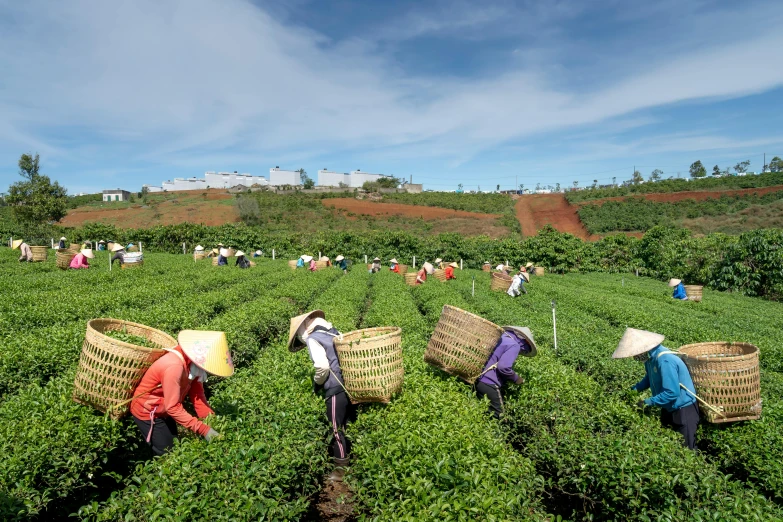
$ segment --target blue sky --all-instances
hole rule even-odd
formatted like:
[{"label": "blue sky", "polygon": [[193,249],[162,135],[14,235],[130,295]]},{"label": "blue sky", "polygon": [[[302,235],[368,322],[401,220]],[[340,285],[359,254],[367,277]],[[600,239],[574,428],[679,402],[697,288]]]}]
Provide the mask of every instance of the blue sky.
[{"label": "blue sky", "polygon": [[783,68],[781,64],[783,5],[779,0],[742,2],[581,0],[449,2],[200,0],[73,1],[0,0],[0,191],[18,179],[16,163],[21,152],[40,152],[43,170],[74,193],[120,187],[132,190],[175,177],[202,176],[207,169],[265,174],[275,165],[292,169],[382,172],[408,178],[434,189],[514,187],[515,183],[552,185],[629,179],[635,165],[645,176],[658,167],[668,176],[687,176],[688,166],[699,158],[709,170],[751,160],[751,170],[762,170],[762,154],[783,156]]}]

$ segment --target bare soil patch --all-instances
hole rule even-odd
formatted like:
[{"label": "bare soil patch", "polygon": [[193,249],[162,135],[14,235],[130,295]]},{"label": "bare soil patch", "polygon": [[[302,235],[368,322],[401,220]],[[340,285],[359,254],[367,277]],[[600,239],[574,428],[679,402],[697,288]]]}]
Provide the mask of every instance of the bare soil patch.
[{"label": "bare soil patch", "polygon": [[596,199],[578,202],[575,206],[582,206],[592,204],[602,204],[607,201],[620,201],[630,197],[642,197],[648,200],[656,202],[674,202],[689,199],[700,201],[708,199],[717,199],[723,196],[731,196],[756,194],[763,195],[770,193],[782,191],[783,186],[771,186],[767,187],[745,189],[727,190],[697,191],[690,191],[666,193],[636,194],[632,194],[627,196]]},{"label": "bare soil patch", "polygon": [[595,240],[599,238],[588,233],[577,213],[578,207],[570,205],[562,194],[538,194],[521,196],[516,204],[516,213],[521,225],[523,237],[536,235],[538,230],[549,224],[558,231],[571,234],[582,239]]}]

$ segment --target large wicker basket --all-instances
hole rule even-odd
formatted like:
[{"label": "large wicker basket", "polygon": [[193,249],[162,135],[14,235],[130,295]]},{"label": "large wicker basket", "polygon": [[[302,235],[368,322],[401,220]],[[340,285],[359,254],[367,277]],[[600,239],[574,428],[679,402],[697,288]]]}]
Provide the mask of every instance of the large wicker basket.
[{"label": "large wicker basket", "polygon": [[490,287],[492,291],[502,291],[504,292],[508,290],[512,282],[513,278],[506,274],[498,272],[492,272],[491,277],[491,285]]},{"label": "large wicker basket", "polygon": [[408,265],[398,264],[397,266],[400,274],[402,275],[406,274],[409,268],[409,266]]},{"label": "large wicker basket", "polygon": [[75,251],[77,252],[81,250],[81,244],[77,244],[71,243],[68,248],[68,250]]},{"label": "large wicker basket", "polygon": [[710,423],[724,423],[758,419],[761,415],[761,405],[759,359],[759,349],[750,343],[707,342],[682,346],[679,351],[691,374],[697,393],[702,400],[721,411],[722,416],[700,403],[701,413]]},{"label": "large wicker basket", "polygon": [[433,274],[434,277],[438,280],[444,283],[447,279],[446,278],[445,270],[441,269],[436,269]]},{"label": "large wicker basket", "polygon": [[206,258],[208,253],[204,251],[196,251],[198,252],[194,252],[193,257],[194,257],[194,261],[197,261]]},{"label": "large wicker basket", "polygon": [[320,261],[315,261],[316,270],[320,270],[323,269],[328,268],[328,265],[329,261],[322,261],[318,260]]},{"label": "large wicker basket", "polygon": [[73,258],[78,252],[68,249],[58,249],[56,253],[56,266],[61,269],[65,270],[68,269]]},{"label": "large wicker basket", "polygon": [[428,344],[424,357],[425,362],[437,367],[452,375],[456,375],[469,383],[473,383],[477,379],[501,337],[503,331],[500,327],[489,321],[478,316],[446,304],[443,309],[437,325]]},{"label": "large wicker basket", "polygon": [[697,285],[684,285],[685,290],[688,301],[689,300],[697,302],[702,302],[703,286]]},{"label": "large wicker basket", "polygon": [[[129,401],[147,369],[165,352],[164,348],[171,349],[177,345],[177,340],[165,333],[144,325],[115,319],[92,319],[88,322],[77,374],[74,383],[73,399],[79,403],[91,406],[108,414],[113,418],[120,418],[128,412]],[[103,333],[110,331],[120,331],[148,339],[156,348],[141,347],[112,338]]]},{"label": "large wicker basket", "polygon": [[218,266],[219,260],[219,258],[220,257],[216,256],[212,258],[212,265],[214,266]]},{"label": "large wicker basket", "polygon": [[136,245],[133,246],[126,249],[126,251],[132,253],[139,252],[139,247]]},{"label": "large wicker basket", "polygon": [[298,267],[296,266],[298,261],[299,260],[289,260],[288,263],[289,269],[290,267],[293,271],[294,270]]},{"label": "large wicker basket", "polygon": [[534,276],[543,276],[545,272],[545,268],[543,267],[533,267],[532,271]]},{"label": "large wicker basket", "polygon": [[144,260],[141,260],[136,262],[130,263],[122,263],[120,267],[124,270],[142,268],[144,264]]},{"label": "large wicker basket", "polygon": [[334,343],[338,356],[346,390],[352,403],[377,402],[388,403],[394,394],[398,393],[402,387],[404,373],[401,343],[401,329],[397,327],[380,327],[354,331],[335,338]]},{"label": "large wicker basket", "polygon": [[411,286],[415,286],[416,284],[417,277],[417,273],[418,272],[414,271],[412,272],[408,272],[404,274],[405,283]]},{"label": "large wicker basket", "polygon": [[233,248],[228,248],[226,257],[228,258],[233,257],[236,255],[237,250]]},{"label": "large wicker basket", "polygon": [[49,247],[43,246],[32,246],[30,247],[32,255],[32,261],[37,262],[41,262],[46,261]]}]

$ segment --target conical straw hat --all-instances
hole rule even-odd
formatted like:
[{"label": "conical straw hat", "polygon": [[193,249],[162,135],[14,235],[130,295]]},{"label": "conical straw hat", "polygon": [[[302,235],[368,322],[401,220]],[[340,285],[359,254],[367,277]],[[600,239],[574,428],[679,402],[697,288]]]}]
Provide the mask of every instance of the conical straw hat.
[{"label": "conical straw hat", "polygon": [[320,261],[330,261],[330,258],[326,256],[322,256],[319,260]]},{"label": "conical straw hat", "polygon": [[663,335],[647,331],[631,328],[627,328],[616,349],[611,358],[626,358],[641,354],[651,350],[661,344],[665,338]]},{"label": "conical straw hat", "polygon": [[535,263],[529,262],[525,264],[525,268],[529,268],[535,265],[533,264]]},{"label": "conical straw hat", "polygon": [[525,272],[521,272],[520,275],[525,281],[529,283],[530,279],[530,275],[529,274]]},{"label": "conical straw hat", "polygon": [[492,264],[488,261],[486,261],[482,264],[485,265],[489,265]]},{"label": "conical straw hat", "polygon": [[221,331],[182,330],[178,336],[178,342],[182,350],[193,363],[210,374],[222,377],[228,377],[234,374],[234,368],[225,333]]},{"label": "conical straw hat", "polygon": [[670,287],[674,287],[678,285],[682,282],[682,280],[673,278],[669,280],[668,285]]},{"label": "conical straw hat", "polygon": [[20,246],[24,241],[23,239],[17,239],[12,242],[12,249],[18,249]]},{"label": "conical straw hat", "polygon": [[301,257],[304,262],[309,263],[311,260],[312,262],[313,257],[309,255],[304,255]]},{"label": "conical straw hat", "polygon": [[94,255],[92,249],[89,249],[85,248],[80,251],[81,254],[90,259],[94,259]]},{"label": "conical straw hat", "polygon": [[114,252],[118,252],[124,250],[125,248],[124,246],[118,243],[116,243],[112,246],[111,251]]},{"label": "conical straw hat", "polygon": [[503,326],[504,330],[511,332],[528,341],[531,349],[530,352],[524,353],[523,355],[530,357],[537,355],[537,346],[534,340],[532,332],[529,327],[507,326]]},{"label": "conical straw hat", "polygon": [[398,264],[398,260],[397,262],[396,258],[392,258],[389,262],[393,264]]},{"label": "conical straw hat", "polygon": [[422,266],[427,274],[431,274],[434,272],[434,268],[433,265],[428,262],[425,262]]},{"label": "conical straw hat", "polygon": [[338,255],[335,259],[335,261],[339,261],[337,262],[344,260],[344,256],[340,255]]},{"label": "conical straw hat", "polygon": [[245,256],[245,253],[243,251],[239,250],[235,253],[235,257],[238,257]]},{"label": "conical straw hat", "polygon": [[379,262],[381,261],[380,258],[376,257],[372,260],[375,262]]},{"label": "conical straw hat", "polygon": [[65,241],[68,239],[64,236],[60,238],[60,240]]},{"label": "conical straw hat", "polygon": [[224,257],[228,257],[228,249],[224,248],[222,248],[219,250],[219,254]]},{"label": "conical straw hat", "polygon": [[442,258],[436,258],[434,262],[435,263],[437,264],[442,262]]},{"label": "conical straw hat", "polygon": [[197,251],[203,251],[204,249],[204,247],[200,245],[197,245],[194,250]]},{"label": "conical straw hat", "polygon": [[304,344],[298,339],[297,332],[305,321],[310,318],[318,318],[325,319],[325,315],[323,311],[319,310],[313,310],[313,311],[294,317],[291,319],[287,346],[290,351],[294,352],[298,351],[304,347]]},{"label": "conical straw hat", "polygon": [[453,262],[448,265],[454,268],[459,268],[459,265],[455,262]]}]

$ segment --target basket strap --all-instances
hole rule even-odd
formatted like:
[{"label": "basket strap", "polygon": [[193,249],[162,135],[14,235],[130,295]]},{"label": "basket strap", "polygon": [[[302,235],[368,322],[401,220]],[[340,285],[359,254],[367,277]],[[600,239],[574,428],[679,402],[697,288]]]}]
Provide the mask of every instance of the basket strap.
[{"label": "basket strap", "polygon": [[[131,402],[137,398],[152,392],[157,389],[162,387],[162,382],[154,387],[144,392],[138,394],[127,400],[117,404],[111,406],[107,409],[107,413],[112,410],[123,407]],[[183,356],[178,352],[172,349],[163,348],[163,350],[176,355],[182,360],[183,364],[185,363]]]},{"label": "basket strap", "polygon": [[340,385],[343,389],[349,399],[351,399],[351,395],[350,394],[345,387],[338,377],[334,373],[330,367],[330,373]]},{"label": "basket strap", "polygon": [[689,394],[695,398],[702,404],[709,409],[720,416],[725,418],[725,416],[720,409],[716,407],[709,404],[694,393],[689,390],[681,383],[678,385]]}]

